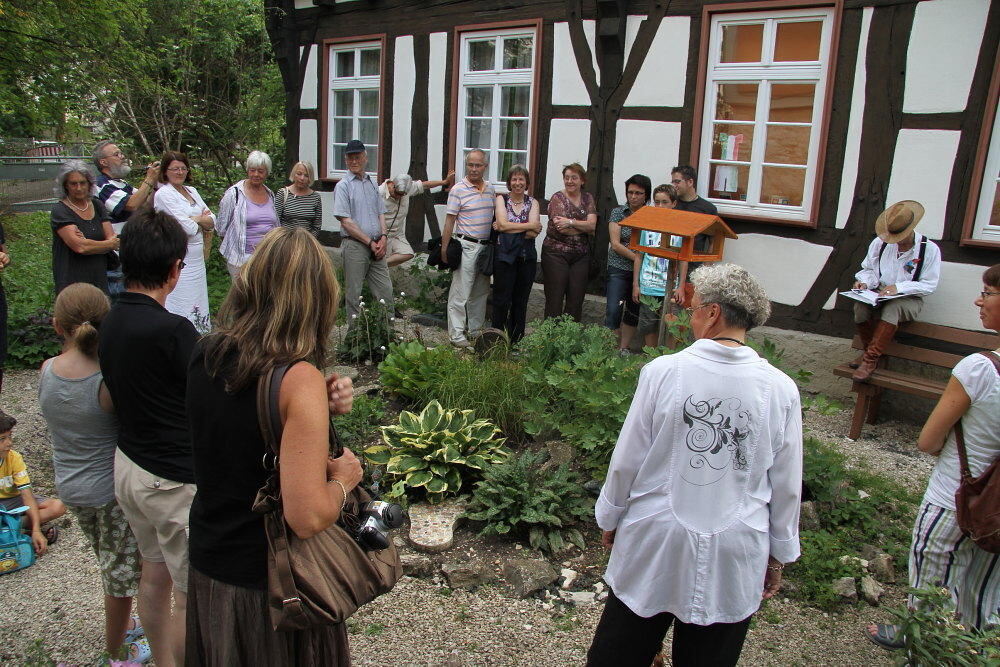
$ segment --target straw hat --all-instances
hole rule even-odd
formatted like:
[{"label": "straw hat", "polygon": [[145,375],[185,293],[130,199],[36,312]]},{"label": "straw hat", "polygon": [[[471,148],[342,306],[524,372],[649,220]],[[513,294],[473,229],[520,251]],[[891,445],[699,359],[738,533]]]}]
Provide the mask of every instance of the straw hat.
[{"label": "straw hat", "polygon": [[881,213],[876,221],[875,226],[876,235],[886,244],[895,244],[908,238],[924,214],[924,207],[918,202],[911,200],[904,200],[894,204]]}]

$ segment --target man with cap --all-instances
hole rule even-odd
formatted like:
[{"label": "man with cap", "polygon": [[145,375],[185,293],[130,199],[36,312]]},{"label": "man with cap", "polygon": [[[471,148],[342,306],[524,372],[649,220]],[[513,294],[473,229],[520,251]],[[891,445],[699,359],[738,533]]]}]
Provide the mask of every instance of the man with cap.
[{"label": "man with cap", "polygon": [[349,173],[337,183],[334,192],[334,214],[341,223],[342,251],[348,320],[351,325],[360,311],[359,305],[364,282],[368,281],[370,291],[374,299],[383,302],[391,310],[393,305],[392,290],[386,259],[387,244],[384,202],[373,179],[366,174],[367,154],[364,144],[355,138],[347,143],[345,151],[345,162]]},{"label": "man with cap", "polygon": [[454,182],[456,172],[450,171],[444,179],[435,181],[426,181],[414,180],[409,174],[401,174],[392,179],[388,179],[379,186],[379,194],[385,201],[386,234],[388,238],[387,263],[390,268],[398,265],[413,258],[414,252],[406,237],[405,231],[411,196],[440,187],[450,187]]},{"label": "man with cap", "polygon": [[875,224],[877,237],[870,245],[861,269],[857,274],[853,289],[877,291],[880,297],[896,297],[879,303],[874,307],[862,302],[854,303],[855,322],[864,347],[863,354],[850,365],[858,370],[852,376],[854,381],[867,381],[874,370],[881,355],[893,338],[899,323],[915,320],[922,308],[924,296],[931,294],[936,288],[940,277],[941,257],[939,248],[925,237],[913,231],[925,212],[923,206],[916,201],[904,200],[894,204],[881,213]]}]

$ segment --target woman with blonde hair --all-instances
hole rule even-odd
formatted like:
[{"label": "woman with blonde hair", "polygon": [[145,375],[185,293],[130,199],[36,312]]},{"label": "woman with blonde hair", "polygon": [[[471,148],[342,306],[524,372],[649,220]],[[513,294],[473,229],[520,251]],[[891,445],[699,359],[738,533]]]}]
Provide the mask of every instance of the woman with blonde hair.
[{"label": "woman with blonde hair", "polygon": [[135,537],[115,497],[114,480],[114,462],[119,426],[108,389],[104,382],[97,356],[100,324],[110,309],[108,297],[98,288],[88,283],[74,283],[64,288],[57,297],[54,308],[53,327],[64,342],[62,354],[43,362],[39,387],[39,403],[49,428],[57,492],[75,518],[96,556],[104,591],[106,651],[116,658],[127,641],[129,660],[143,662],[150,658],[150,648],[136,619],[130,618],[132,599],[138,592],[140,557]]},{"label": "woman with blonde hair", "polygon": [[279,222],[281,226],[301,227],[307,229],[314,237],[318,236],[322,222],[322,203],[319,193],[311,189],[311,185],[315,180],[315,171],[311,163],[306,161],[299,161],[292,166],[288,178],[291,184],[281,189],[275,197],[275,206]]},{"label": "woman with blonde hair", "polygon": [[327,342],[335,321],[339,290],[331,263],[317,241],[303,229],[281,227],[267,234],[235,281],[220,311],[216,332],[200,340],[191,358],[186,401],[193,443],[194,468],[198,489],[190,513],[190,571],[186,659],[190,665],[273,664],[349,665],[350,660],[346,629],[342,624],[292,632],[277,632],[271,625],[267,595],[267,547],[263,516],[251,510],[256,494],[270,473],[262,464],[266,448],[260,432],[256,403],[257,380],[274,366],[289,365],[280,386],[279,411],[283,425],[279,472],[285,522],[303,540],[323,531],[338,519],[344,500],[363,475],[359,461],[347,448],[339,459],[329,459],[329,415],[347,413],[353,404],[351,380],[323,376]]}]

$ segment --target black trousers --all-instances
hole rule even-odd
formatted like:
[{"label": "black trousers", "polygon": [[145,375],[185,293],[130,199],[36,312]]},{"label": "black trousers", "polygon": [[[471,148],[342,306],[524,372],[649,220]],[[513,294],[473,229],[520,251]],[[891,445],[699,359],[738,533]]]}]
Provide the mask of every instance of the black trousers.
[{"label": "black trousers", "polygon": [[531,289],[536,273],[536,261],[519,258],[513,263],[494,261],[492,312],[492,327],[506,331],[512,343],[516,342],[524,336],[527,307]]},{"label": "black trousers", "polygon": [[673,623],[672,663],[674,667],[723,667],[737,664],[747,633],[751,616],[737,623],[719,623],[701,626],[682,622],[666,611],[649,618],[639,617],[610,591],[588,655],[587,667],[649,667],[661,647],[667,631]]}]

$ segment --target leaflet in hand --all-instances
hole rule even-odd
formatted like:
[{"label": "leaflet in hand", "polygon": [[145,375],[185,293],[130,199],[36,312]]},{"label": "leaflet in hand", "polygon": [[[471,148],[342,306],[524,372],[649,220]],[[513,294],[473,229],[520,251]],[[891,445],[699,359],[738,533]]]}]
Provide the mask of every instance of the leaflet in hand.
[{"label": "leaflet in hand", "polygon": [[883,302],[905,296],[904,294],[898,294],[883,296],[876,291],[867,289],[863,290],[852,289],[847,291],[840,292],[840,294],[851,299],[862,302],[874,307]]}]

